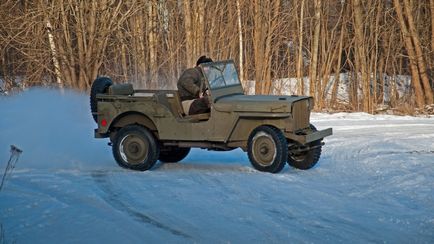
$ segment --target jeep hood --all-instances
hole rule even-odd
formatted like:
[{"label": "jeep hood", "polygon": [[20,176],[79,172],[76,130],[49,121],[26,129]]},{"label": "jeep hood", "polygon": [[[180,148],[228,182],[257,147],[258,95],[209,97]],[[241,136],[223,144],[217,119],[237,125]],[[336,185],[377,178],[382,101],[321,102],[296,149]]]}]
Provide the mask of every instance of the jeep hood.
[{"label": "jeep hood", "polygon": [[292,103],[302,100],[309,100],[310,97],[306,96],[287,96],[265,95],[233,95],[220,98],[215,102],[214,106],[217,111],[226,112],[256,112],[279,113],[290,113],[291,111]]}]

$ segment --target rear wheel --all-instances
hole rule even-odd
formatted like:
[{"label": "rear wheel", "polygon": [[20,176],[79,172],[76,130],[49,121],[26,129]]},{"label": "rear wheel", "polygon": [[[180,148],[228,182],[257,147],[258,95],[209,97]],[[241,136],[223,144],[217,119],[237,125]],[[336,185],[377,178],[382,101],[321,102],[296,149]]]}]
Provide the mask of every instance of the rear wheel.
[{"label": "rear wheel", "polygon": [[[314,167],[319,160],[322,150],[322,140],[319,140],[312,142],[305,146],[301,145],[288,152],[288,164],[293,167],[304,170],[310,169],[310,168]],[[318,130],[312,125],[310,125],[310,129],[314,132]]]},{"label": "rear wheel", "polygon": [[190,148],[174,147],[176,146],[172,147],[165,147],[161,148],[160,154],[158,160],[165,163],[173,163],[178,162],[182,160],[187,156],[190,151]]},{"label": "rear wheel", "polygon": [[92,84],[91,88],[90,97],[90,101],[91,113],[96,123],[97,121],[97,114],[96,116],[97,110],[97,104],[96,95],[99,94],[106,93],[108,88],[109,87],[113,84],[112,80],[110,78],[106,77],[98,77]]},{"label": "rear wheel", "polygon": [[248,156],[253,167],[258,170],[261,171],[273,173],[277,173],[281,171],[285,165],[286,160],[287,156],[287,143],[286,139],[283,134],[279,129],[269,126],[260,126],[254,130],[249,137],[248,142]]},{"label": "rear wheel", "polygon": [[117,132],[115,136],[112,149],[114,157],[118,164],[122,167],[135,170],[145,171],[153,167],[158,159],[159,153],[159,147],[153,134],[147,129],[141,126],[135,125],[128,125]]}]

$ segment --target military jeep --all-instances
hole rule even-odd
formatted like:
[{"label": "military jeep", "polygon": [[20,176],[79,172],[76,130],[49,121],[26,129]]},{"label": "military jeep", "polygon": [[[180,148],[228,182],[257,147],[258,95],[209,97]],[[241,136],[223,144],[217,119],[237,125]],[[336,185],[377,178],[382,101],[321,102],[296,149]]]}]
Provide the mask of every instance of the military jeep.
[{"label": "military jeep", "polygon": [[210,113],[194,115],[186,115],[176,90],[134,90],[131,84],[113,84],[108,77],[99,77],[92,84],[90,99],[92,114],[99,127],[95,130],[95,138],[109,138],[115,160],[121,167],[143,171],[152,168],[157,161],[171,163],[180,161],[186,157],[192,147],[220,151],[228,151],[239,148],[247,152],[250,161],[254,168],[260,171],[275,173],[280,172],[286,163],[298,169],[310,169],[319,161],[323,144],[322,138],[332,134],[331,128],[319,131],[310,123],[310,114],[314,104],[313,97],[300,96],[245,95],[233,60],[223,61],[201,64],[200,67],[204,77],[211,103]]}]

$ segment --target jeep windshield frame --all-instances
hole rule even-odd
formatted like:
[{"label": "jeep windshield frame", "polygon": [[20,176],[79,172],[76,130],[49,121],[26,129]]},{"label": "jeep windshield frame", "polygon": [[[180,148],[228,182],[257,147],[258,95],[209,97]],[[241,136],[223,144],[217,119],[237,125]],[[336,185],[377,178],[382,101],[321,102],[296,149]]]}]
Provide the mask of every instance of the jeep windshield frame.
[{"label": "jeep windshield frame", "polygon": [[211,94],[212,99],[215,103],[219,98],[226,96],[233,95],[237,95],[244,94],[243,88],[239,78],[237,70],[233,60],[224,60],[226,61],[221,61],[209,63],[205,63],[200,65],[204,76]]}]

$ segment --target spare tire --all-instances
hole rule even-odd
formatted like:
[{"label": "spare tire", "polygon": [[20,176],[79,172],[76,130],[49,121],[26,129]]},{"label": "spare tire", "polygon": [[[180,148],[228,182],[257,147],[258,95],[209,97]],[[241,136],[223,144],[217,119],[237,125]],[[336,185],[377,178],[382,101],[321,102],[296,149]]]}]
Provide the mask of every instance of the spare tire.
[{"label": "spare tire", "polygon": [[106,77],[98,77],[92,84],[91,88],[90,97],[90,101],[91,113],[96,123],[97,121],[97,114],[96,116],[97,110],[97,103],[96,96],[97,94],[106,93],[108,88],[109,87],[113,84],[112,80],[110,78]]}]

